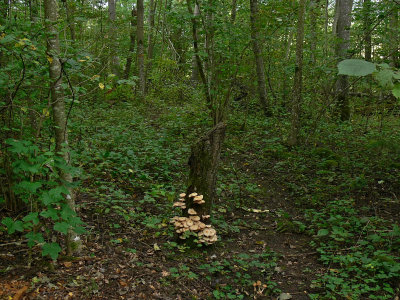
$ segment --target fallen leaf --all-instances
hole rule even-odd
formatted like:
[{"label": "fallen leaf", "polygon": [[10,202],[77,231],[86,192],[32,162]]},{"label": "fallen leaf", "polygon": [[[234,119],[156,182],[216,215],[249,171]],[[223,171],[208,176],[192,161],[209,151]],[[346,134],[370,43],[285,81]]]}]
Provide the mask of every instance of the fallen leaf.
[{"label": "fallen leaf", "polygon": [[70,268],[72,266],[72,262],[67,261],[62,264],[67,268]]},{"label": "fallen leaf", "polygon": [[277,300],[287,300],[292,299],[292,295],[291,295],[288,293],[281,293],[279,297],[278,296]]},{"label": "fallen leaf", "polygon": [[23,287],[17,291],[17,292],[12,299],[14,300],[18,300],[22,298],[21,297],[24,295],[28,288],[28,286],[25,286]]}]

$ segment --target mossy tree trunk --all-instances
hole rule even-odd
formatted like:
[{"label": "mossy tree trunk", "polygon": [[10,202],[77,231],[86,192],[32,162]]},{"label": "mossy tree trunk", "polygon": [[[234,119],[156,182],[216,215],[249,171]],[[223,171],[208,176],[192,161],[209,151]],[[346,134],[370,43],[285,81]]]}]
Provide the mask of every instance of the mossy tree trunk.
[{"label": "mossy tree trunk", "polygon": [[191,198],[187,205],[186,213],[188,208],[194,208],[199,215],[210,215],[212,205],[216,198],[216,186],[217,172],[222,145],[224,140],[226,127],[225,123],[219,123],[196,142],[192,147],[189,162],[190,171],[188,181],[188,187],[186,192],[187,196],[191,193],[195,192],[204,196],[205,203],[200,205],[193,204]]}]

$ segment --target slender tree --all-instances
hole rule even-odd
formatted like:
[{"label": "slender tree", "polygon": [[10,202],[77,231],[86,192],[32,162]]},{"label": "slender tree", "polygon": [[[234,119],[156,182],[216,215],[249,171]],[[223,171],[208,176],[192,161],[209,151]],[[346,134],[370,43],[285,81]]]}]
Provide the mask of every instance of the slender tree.
[{"label": "slender tree", "polygon": [[[51,83],[51,95],[52,111],[54,123],[56,150],[57,155],[68,164],[70,164],[70,155],[68,149],[68,134],[64,100],[62,80],[63,74],[62,66],[60,56],[60,47],[59,34],[56,25],[58,21],[58,8],[56,0],[44,0],[44,6],[46,27],[47,39],[47,52],[49,63],[49,72]],[[67,204],[73,211],[75,208],[75,197],[74,192],[70,185],[73,181],[71,173],[63,168],[59,170],[61,182],[68,184],[67,186],[69,193],[66,197]],[[66,241],[68,254],[72,253],[73,234],[70,229],[68,232]]]},{"label": "slender tree", "polygon": [[[198,81],[198,75],[199,77],[198,71],[196,59],[196,55],[194,54],[193,53],[192,60],[192,67],[191,80],[194,82]],[[199,15],[200,14],[198,5],[195,2],[194,10],[193,14],[194,18],[197,18]]]},{"label": "slender tree", "polygon": [[116,21],[116,0],[108,0],[108,9],[110,24],[110,29],[109,33],[111,42],[109,46],[111,62],[111,72],[119,77],[120,75],[120,62],[118,54],[117,55],[118,52],[115,46],[117,42],[115,38],[115,33],[117,28],[115,23]]},{"label": "slender tree", "polygon": [[291,122],[291,128],[290,135],[288,141],[289,145],[293,146],[298,143],[298,138],[300,127],[300,112],[302,100],[302,89],[303,55],[304,31],[305,0],[300,0],[298,10],[297,34],[296,39],[296,62],[294,80],[292,99]]},{"label": "slender tree", "polygon": [[136,35],[137,15],[137,11],[135,6],[134,6],[131,11],[131,19],[130,26],[131,24],[130,33],[130,41],[128,55],[126,63],[125,70],[124,79],[128,79],[130,75],[131,65],[132,65],[133,55],[135,47]]},{"label": "slender tree", "polygon": [[371,28],[371,4],[372,6],[371,0],[364,0],[363,3],[363,13],[364,21],[363,19],[364,25],[364,44],[365,60],[367,61],[371,61],[372,57],[372,49]]},{"label": "slender tree", "polygon": [[137,32],[136,37],[137,35],[137,61],[139,77],[139,95],[141,99],[145,96],[146,86],[146,81],[144,51],[144,7],[143,0],[137,0]]},{"label": "slender tree", "polygon": [[[154,53],[154,32],[155,22],[156,4],[158,3],[153,0],[150,0],[149,5],[149,12],[148,19],[149,29],[148,38],[147,59],[146,70],[145,81],[147,82],[148,75],[151,73]],[[146,87],[147,89],[147,85],[146,83]]]},{"label": "slender tree", "polygon": [[[336,6],[335,19],[336,19],[334,31],[336,35],[337,40],[335,49],[335,53],[336,57],[339,61],[344,59],[348,57],[348,52],[350,40],[351,15],[353,3],[353,0],[336,0]],[[348,96],[348,77],[344,75],[339,75],[336,82],[335,87],[335,94],[337,98],[338,108],[339,108],[340,118],[342,121],[349,120],[350,116],[350,110]]]},{"label": "slender tree", "polygon": [[399,25],[400,27],[399,20],[399,10],[400,12],[399,6],[396,1],[396,3],[392,13],[390,16],[389,24],[390,30],[390,36],[389,38],[391,46],[389,47],[390,51],[389,55],[390,59],[390,65],[397,68],[400,68],[400,40]]},{"label": "slender tree", "polygon": [[262,48],[260,43],[258,27],[258,5],[257,0],[250,0],[250,25],[252,44],[253,49],[256,68],[258,89],[259,99],[262,106],[266,115],[271,115],[271,109],[268,102],[265,76],[264,61],[262,55]]}]

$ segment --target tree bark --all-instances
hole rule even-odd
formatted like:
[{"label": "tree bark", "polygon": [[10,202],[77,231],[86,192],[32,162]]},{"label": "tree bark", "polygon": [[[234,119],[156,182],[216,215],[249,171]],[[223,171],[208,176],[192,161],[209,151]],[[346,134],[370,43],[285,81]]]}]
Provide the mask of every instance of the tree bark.
[{"label": "tree bark", "polygon": [[129,78],[133,57],[135,46],[136,34],[135,36],[137,22],[136,17],[137,19],[137,12],[136,7],[133,7],[131,13],[131,19],[130,38],[130,42],[128,55],[126,63],[124,78],[127,79]]},{"label": "tree bark", "polygon": [[262,55],[262,49],[259,41],[258,22],[258,5],[257,0],[250,0],[250,21],[252,45],[253,49],[256,67],[257,79],[259,99],[262,106],[266,115],[269,116],[271,115],[271,109],[270,109],[267,97],[267,93],[265,76],[264,63]]},{"label": "tree bark", "polygon": [[[58,20],[58,13],[57,0],[45,0],[44,5],[47,36],[47,53],[50,63],[49,72],[51,83],[51,98],[53,119],[55,127],[54,130],[55,130],[56,154],[68,164],[70,164],[70,157],[68,149],[68,134],[65,111],[62,82],[62,67],[59,56],[60,52],[60,47],[59,36],[56,24]],[[73,211],[75,208],[75,197],[74,192],[70,186],[73,181],[71,173],[65,170],[59,169],[61,182],[66,183],[69,193],[66,197],[66,202]],[[72,252],[73,234],[70,229],[66,238],[67,252],[70,256]]]},{"label": "tree bark", "polygon": [[400,68],[400,53],[399,46],[400,48],[399,31],[399,8],[397,5],[390,17],[389,23],[390,31],[390,42],[391,46],[389,47],[390,51],[390,64],[391,66],[396,68]]},{"label": "tree bark", "polygon": [[[149,5],[149,13],[148,20],[149,26],[148,41],[147,58],[147,62],[145,80],[147,84],[147,80],[148,76],[151,72],[152,68],[152,64],[154,52],[154,43],[153,38],[154,32],[155,22],[154,18],[156,10],[156,2],[153,1],[155,0],[150,0]],[[147,89],[147,85],[146,83],[146,87]]]},{"label": "tree bark", "polygon": [[194,208],[199,215],[209,215],[211,211],[211,208],[216,198],[216,185],[217,173],[221,150],[225,135],[226,126],[225,123],[220,123],[208,132],[193,145],[191,151],[191,155],[189,159],[189,163],[190,171],[188,181],[187,195],[193,192],[196,192],[204,196],[205,203],[201,205],[195,205],[189,202],[186,208]]},{"label": "tree bark", "polygon": [[144,7],[143,0],[137,0],[137,55],[137,59],[139,78],[139,96],[142,100],[144,98],[146,89],[145,69],[144,48]]},{"label": "tree bark", "polygon": [[317,24],[318,19],[319,15],[319,4],[320,0],[311,0],[310,7],[310,48],[311,54],[310,52],[311,58],[311,62],[315,68],[316,60],[316,52],[317,46],[316,48],[317,42],[317,33],[316,31],[318,27]]},{"label": "tree bark", "polygon": [[363,7],[364,21],[363,19],[364,25],[364,42],[365,60],[367,61],[371,61],[372,59],[372,49],[371,28],[371,4],[372,6],[371,0],[364,0],[363,3]]},{"label": "tree bark", "polygon": [[67,0],[62,0],[63,4],[64,3],[66,15],[66,19],[67,21],[68,27],[70,30],[71,39],[74,44],[75,40],[75,29],[74,18],[73,13],[71,16],[71,10]]},{"label": "tree bark", "polygon": [[116,0],[108,0],[108,9],[110,25],[110,29],[109,33],[110,37],[110,42],[111,42],[109,46],[110,54],[111,62],[110,60],[111,66],[111,72],[117,76],[119,78],[121,74],[120,69],[120,60],[118,55],[117,54],[118,52],[114,46],[118,43],[115,37],[115,34],[117,30],[117,27],[115,23],[116,19]]},{"label": "tree bark", "polygon": [[[350,38],[351,16],[352,8],[353,4],[353,0],[336,0],[336,13],[337,19],[335,31],[337,39],[337,43],[335,49],[336,58],[340,61],[348,57],[348,53]],[[343,121],[349,120],[350,116],[350,110],[348,96],[348,77],[344,75],[339,75],[336,82],[335,87],[335,93],[337,100],[339,110],[340,118]]]},{"label": "tree bark", "polygon": [[[289,62],[291,55],[291,48],[293,36],[294,29],[293,31],[290,27],[288,30],[287,36],[287,40],[285,54],[285,61],[288,62]],[[287,105],[289,93],[288,80],[283,80],[282,86],[283,98],[283,105],[285,106]],[[286,68],[285,71],[285,77],[289,77],[289,73]]]},{"label": "tree bark", "polygon": [[300,114],[302,99],[302,82],[303,60],[304,27],[305,4],[305,0],[300,0],[298,11],[297,33],[296,42],[296,61],[294,81],[292,100],[291,123],[291,128],[290,135],[287,143],[291,146],[298,145],[298,138],[300,127]]},{"label": "tree bark", "polygon": [[[197,55],[193,54],[192,59],[192,68],[191,79],[193,82],[197,82],[199,79],[199,73],[196,60],[196,56]],[[195,5],[193,15],[196,19],[199,16],[200,12],[199,13],[199,8],[196,2]]]},{"label": "tree bark", "polygon": [[231,23],[234,24],[236,19],[237,4],[237,0],[232,0],[231,18]]}]

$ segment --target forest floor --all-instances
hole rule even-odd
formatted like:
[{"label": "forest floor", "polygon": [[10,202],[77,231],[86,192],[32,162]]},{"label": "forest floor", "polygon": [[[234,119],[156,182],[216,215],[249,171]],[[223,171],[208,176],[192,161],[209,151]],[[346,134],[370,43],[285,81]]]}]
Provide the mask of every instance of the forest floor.
[{"label": "forest floor", "polygon": [[[372,232],[380,238],[399,221],[400,205],[388,178],[375,181],[363,189],[345,190],[341,184],[343,170],[338,166],[337,145],[327,145],[318,153],[313,152],[316,147],[304,152],[287,148],[279,137],[285,134],[285,126],[266,121],[262,117],[250,118],[239,112],[228,123],[228,131],[221,161],[218,189],[219,201],[214,204],[213,219],[220,241],[214,245],[206,248],[191,249],[175,240],[169,219],[179,213],[171,207],[178,194],[184,190],[190,146],[207,127],[207,121],[197,114],[198,107],[187,105],[183,107],[154,107],[150,110],[127,103],[122,103],[99,108],[88,108],[89,113],[81,111],[71,125],[75,161],[80,169],[81,184],[77,194],[77,203],[79,214],[85,223],[88,233],[82,236],[83,248],[76,257],[62,255],[55,263],[41,257],[39,249],[33,248],[30,268],[27,267],[29,249],[24,242],[14,244],[4,232],[0,230],[0,299],[289,299],[310,299],[320,294],[329,299],[342,299],[339,289],[344,289],[344,282],[332,287],[333,278],[340,278],[342,262],[334,261],[334,257],[354,255],[347,249],[360,248],[363,232],[369,237]],[[337,214],[345,208],[341,222],[350,224],[341,231],[321,220]],[[346,206],[338,202],[333,206],[322,205],[327,198],[338,201],[345,196],[348,200],[356,195],[358,200]],[[396,275],[385,279],[393,290],[390,296],[399,295]],[[391,250],[381,241],[376,241],[376,249],[386,250],[387,257],[391,258]],[[323,172],[315,166],[322,162],[328,165]],[[348,176],[358,185],[360,178],[352,174]],[[325,293],[325,288],[337,293],[334,298]],[[350,223],[365,218],[370,218],[368,223]],[[378,291],[379,299],[385,299],[385,292]],[[398,243],[396,232],[391,244]],[[362,209],[366,203],[369,207],[368,212]],[[369,274],[364,271],[355,277]],[[371,222],[375,227],[368,230]],[[324,248],[329,243],[330,251]]]}]

